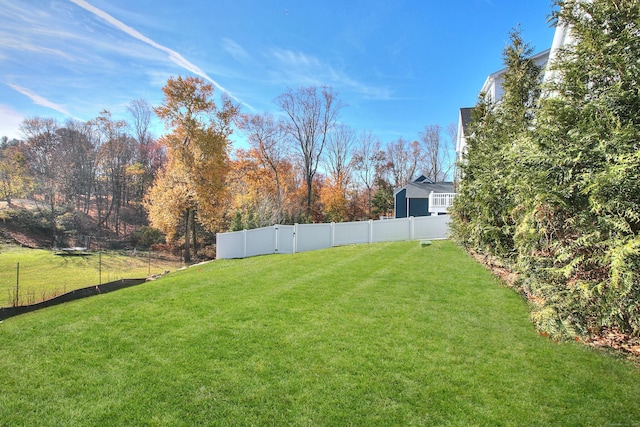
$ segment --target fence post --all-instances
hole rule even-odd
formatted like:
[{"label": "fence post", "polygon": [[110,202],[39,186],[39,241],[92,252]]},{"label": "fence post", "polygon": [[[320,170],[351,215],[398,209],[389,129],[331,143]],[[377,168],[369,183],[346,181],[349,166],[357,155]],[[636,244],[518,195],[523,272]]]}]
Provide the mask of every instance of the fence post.
[{"label": "fence post", "polygon": [[298,227],[298,223],[294,223],[293,240],[293,252],[294,254],[297,253],[297,243]]},{"label": "fence post", "polygon": [[335,223],[333,222],[330,223],[331,231],[331,247],[334,247],[335,245]]},{"label": "fence post", "polygon": [[19,262],[17,262],[16,265],[16,283],[15,298],[14,305],[16,308],[19,304]]},{"label": "fence post", "polygon": [[276,224],[273,226],[274,230],[274,253],[276,253],[276,255],[279,251],[279,228],[277,224]]},{"label": "fence post", "polygon": [[247,256],[247,231],[245,228],[243,231],[243,258],[246,258]]},{"label": "fence post", "polygon": [[414,234],[415,236],[414,229],[414,217],[412,216],[410,217],[409,218],[409,225],[410,239],[408,240],[413,240],[415,239]]},{"label": "fence post", "polygon": [[369,222],[369,242],[370,244],[373,243],[373,220],[370,219],[368,222]]}]

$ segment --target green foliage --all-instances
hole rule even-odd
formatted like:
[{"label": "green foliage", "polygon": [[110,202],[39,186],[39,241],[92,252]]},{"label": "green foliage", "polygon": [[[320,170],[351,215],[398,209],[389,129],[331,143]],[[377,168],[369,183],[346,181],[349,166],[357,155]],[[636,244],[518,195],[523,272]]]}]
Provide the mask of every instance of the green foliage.
[{"label": "green foliage", "polygon": [[255,212],[254,208],[250,206],[245,206],[241,209],[239,209],[235,212],[230,225],[229,231],[238,231],[254,229],[263,226],[259,224],[259,221]]},{"label": "green foliage", "polygon": [[142,249],[146,249],[150,248],[153,244],[165,244],[165,238],[162,232],[155,228],[148,226],[143,226],[134,232],[134,242],[135,246]]},{"label": "green foliage", "polygon": [[539,92],[541,70],[531,58],[532,50],[523,40],[518,29],[510,33],[511,45],[505,48],[503,57],[506,68],[503,87],[505,93],[500,103],[496,103],[481,93],[478,105],[473,109],[471,127],[469,131],[467,157],[460,167],[464,178],[460,183],[453,211],[454,221],[452,225],[455,238],[474,250],[508,259],[513,257],[515,252],[513,237],[515,226],[513,212],[516,203],[514,187],[518,173],[517,168],[520,149],[518,139],[527,132],[533,120],[535,105]]},{"label": "green foliage", "polygon": [[639,418],[640,375],[633,365],[575,343],[558,344],[540,336],[531,327],[524,302],[450,242],[436,242],[424,249],[413,241],[341,247],[305,253],[213,262],[168,275],[161,280],[8,319],[0,325],[0,425],[283,425],[347,425],[370,426],[411,425],[524,425],[549,426],[580,425],[633,425]]},{"label": "green foliage", "polygon": [[[611,2],[580,2],[568,1],[557,3],[562,7],[556,17],[569,25],[576,43],[565,48],[554,67],[559,77],[551,82],[548,89],[554,96],[544,100],[537,121],[537,128],[533,139],[530,165],[545,170],[544,180],[534,180],[534,188],[540,197],[528,204],[522,228],[536,231],[522,239],[526,244],[520,252],[521,266],[532,279],[532,288],[553,309],[557,318],[567,320],[571,328],[583,334],[603,326],[614,327],[636,336],[640,335],[640,251],[638,232],[640,228],[640,197],[638,143],[640,135],[640,94],[636,88],[640,77],[640,9],[637,1]],[[540,275],[532,253],[543,253],[554,260],[544,276]]]},{"label": "green foliage", "polygon": [[394,193],[393,188],[389,182],[383,179],[377,179],[375,184],[377,189],[373,196],[371,204],[372,206],[372,213],[377,216],[380,215],[386,215],[393,211],[394,207]]},{"label": "green foliage", "polygon": [[3,222],[11,222],[11,225],[21,230],[38,232],[39,233],[50,234],[54,232],[54,227],[52,226],[51,215],[49,211],[40,210],[18,209],[9,209],[3,211]]},{"label": "green foliage", "polygon": [[[638,1],[590,1],[556,1],[559,10],[553,16],[569,26],[576,43],[565,46],[551,67],[555,73],[546,85],[539,109],[532,109],[535,119],[520,127],[516,115],[503,115],[498,107],[495,121],[488,121],[486,113],[477,118],[460,188],[461,195],[454,205],[454,227],[456,238],[474,250],[500,257],[519,273],[520,285],[534,305],[534,318],[540,328],[557,337],[587,335],[603,327],[614,328],[634,336],[640,336],[640,157],[638,149],[640,138],[640,90],[640,5]],[[516,86],[505,86],[505,105],[512,105],[511,111],[535,98],[535,92],[519,92]],[[493,130],[505,126],[512,130],[504,134]],[[501,145],[493,151],[491,143]]]}]

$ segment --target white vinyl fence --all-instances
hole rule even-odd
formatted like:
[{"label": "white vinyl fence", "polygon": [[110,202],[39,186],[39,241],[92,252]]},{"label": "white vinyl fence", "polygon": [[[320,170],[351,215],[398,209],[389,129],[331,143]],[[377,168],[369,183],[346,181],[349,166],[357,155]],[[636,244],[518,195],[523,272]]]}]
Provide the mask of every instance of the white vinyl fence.
[{"label": "white vinyl fence", "polygon": [[242,258],[260,255],[282,253],[286,254],[309,251],[343,245],[393,241],[427,239],[448,239],[450,216],[445,214],[440,216],[414,217],[387,220],[338,223],[281,225],[250,230],[217,234],[216,259]]}]

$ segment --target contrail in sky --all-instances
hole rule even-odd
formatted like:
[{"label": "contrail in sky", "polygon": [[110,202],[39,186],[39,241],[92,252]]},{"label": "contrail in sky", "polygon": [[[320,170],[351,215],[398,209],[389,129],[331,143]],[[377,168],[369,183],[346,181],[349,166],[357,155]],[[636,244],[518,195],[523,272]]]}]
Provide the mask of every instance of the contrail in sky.
[{"label": "contrail in sky", "polygon": [[16,91],[31,99],[35,104],[43,106],[57,111],[67,116],[72,116],[65,108],[58,104],[54,103],[39,95],[27,89],[20,86],[14,85],[16,84],[7,83],[7,85]]},{"label": "contrail in sky", "polygon": [[229,91],[224,88],[215,81],[196,65],[190,62],[177,52],[152,40],[133,28],[120,21],[104,11],[97,8],[84,0],[70,0],[71,2],[101,18],[113,26],[134,38],[139,40],[151,46],[168,54],[169,59],[177,65],[207,80],[220,90],[223,91],[237,101],[237,99],[231,95]]}]

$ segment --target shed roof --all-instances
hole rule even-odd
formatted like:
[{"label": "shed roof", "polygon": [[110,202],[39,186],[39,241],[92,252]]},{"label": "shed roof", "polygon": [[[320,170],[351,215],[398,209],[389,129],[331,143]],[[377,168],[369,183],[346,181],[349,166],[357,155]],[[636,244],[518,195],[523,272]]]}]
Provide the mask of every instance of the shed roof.
[{"label": "shed roof", "polygon": [[412,182],[403,187],[395,192],[397,193],[403,189],[406,189],[406,197],[414,199],[419,198],[428,198],[431,192],[438,193],[451,193],[455,192],[453,182],[439,182],[435,183],[421,182]]}]

